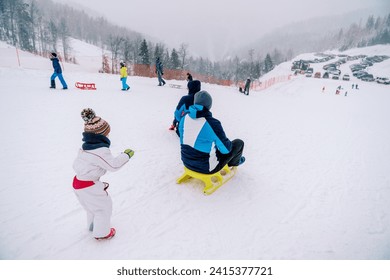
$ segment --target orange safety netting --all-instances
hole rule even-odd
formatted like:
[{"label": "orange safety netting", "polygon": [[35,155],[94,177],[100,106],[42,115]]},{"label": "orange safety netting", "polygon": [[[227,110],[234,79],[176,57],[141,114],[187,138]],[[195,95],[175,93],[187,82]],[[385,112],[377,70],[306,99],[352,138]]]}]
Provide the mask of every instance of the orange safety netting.
[{"label": "orange safety netting", "polygon": [[[264,90],[269,87],[278,83],[287,81],[291,79],[292,75],[286,75],[284,76],[273,77],[263,81],[256,80],[251,82],[250,89],[256,91]],[[129,74],[133,76],[137,76],[148,77],[152,78],[157,76],[154,65],[133,64],[129,68]],[[202,82],[207,83],[225,86],[239,86],[244,87],[244,83],[235,83],[234,81],[230,80],[219,79],[214,77],[195,73],[191,72],[194,78]],[[188,72],[187,70],[179,70],[165,69],[163,77],[168,80],[185,80]]]},{"label": "orange safety netting", "polygon": [[262,81],[257,80],[252,82],[251,87],[251,89],[259,91],[262,90],[266,89],[278,83],[285,82],[289,80],[291,80],[292,75],[285,75],[287,76],[283,76],[273,77],[266,80]]},{"label": "orange safety netting", "polygon": [[[155,66],[151,65],[134,64],[129,67],[130,72],[129,74],[134,76],[151,77],[158,77],[155,70]],[[234,85],[233,81],[220,79],[210,76],[203,75],[191,72],[194,78],[202,82],[220,85],[229,86]],[[184,70],[179,70],[165,69],[163,77],[168,80],[186,80],[186,74],[190,71]]]}]

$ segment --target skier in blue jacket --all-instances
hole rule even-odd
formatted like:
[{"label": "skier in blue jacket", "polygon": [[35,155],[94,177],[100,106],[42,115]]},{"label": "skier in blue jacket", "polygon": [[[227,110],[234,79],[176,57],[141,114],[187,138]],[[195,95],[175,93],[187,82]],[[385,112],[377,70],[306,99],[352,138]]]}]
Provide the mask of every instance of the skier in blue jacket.
[{"label": "skier in blue jacket", "polygon": [[68,89],[67,85],[62,75],[62,69],[60,65],[59,60],[56,53],[54,51],[50,56],[50,60],[52,61],[53,69],[54,67],[54,72],[51,77],[51,84],[50,88],[56,89],[55,81],[55,78],[58,77],[62,85],[64,90]]},{"label": "skier in blue jacket", "polygon": [[181,120],[179,124],[179,128],[181,148],[181,158],[185,167],[191,170],[205,174],[212,174],[217,172],[223,168],[227,163],[230,166],[237,166],[243,163],[246,159],[242,155],[244,146],[244,142],[240,139],[236,139],[231,141],[227,138],[219,120],[215,119],[210,111],[212,103],[212,99],[209,93],[205,91],[200,91],[194,95],[194,105],[190,106],[189,111]]},{"label": "skier in blue jacket", "polygon": [[187,85],[188,90],[188,94],[184,96],[182,96],[178,104],[174,113],[174,119],[169,129],[171,130],[175,130],[176,128],[176,133],[180,136],[177,126],[181,119],[187,112],[190,106],[194,104],[194,95],[201,90],[201,82],[197,80],[192,80],[194,81],[189,81]]}]

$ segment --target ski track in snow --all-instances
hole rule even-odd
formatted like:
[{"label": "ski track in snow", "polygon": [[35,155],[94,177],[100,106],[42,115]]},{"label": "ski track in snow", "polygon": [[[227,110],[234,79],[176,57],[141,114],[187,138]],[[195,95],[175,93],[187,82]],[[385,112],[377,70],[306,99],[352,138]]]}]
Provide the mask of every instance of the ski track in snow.
[{"label": "ski track in snow", "polygon": [[[230,181],[210,196],[203,196],[201,182],[193,179],[181,184],[174,183],[183,170],[178,136],[168,129],[173,117],[173,110],[186,90],[157,86],[156,78],[129,77],[130,91],[122,93],[118,76],[90,73],[66,63],[64,75],[70,89],[66,91],[48,89],[51,66],[49,61],[34,57],[36,65],[24,68],[0,67],[0,113],[3,121],[3,155],[0,159],[2,169],[1,180],[0,259],[389,259],[389,235],[390,173],[389,96],[389,86],[359,82],[360,90],[351,90],[351,82],[298,77],[260,92],[252,91],[249,96],[242,95],[235,89],[206,84],[201,86],[213,95],[213,115],[221,121],[229,139],[242,138],[245,142],[244,154],[247,160]],[[127,148],[135,149],[135,155],[123,169],[103,176],[101,180],[110,183],[109,191],[113,201],[112,225],[117,229],[117,236],[108,242],[95,242],[86,227],[85,213],[77,201],[71,186],[73,176],[72,163],[81,145],[82,122],[79,111],[89,106],[111,124],[111,150],[115,155]],[[76,82],[96,82],[97,91],[80,91],[72,86]],[[340,96],[333,94],[338,84],[344,87]],[[185,85],[184,81],[171,81]]]}]

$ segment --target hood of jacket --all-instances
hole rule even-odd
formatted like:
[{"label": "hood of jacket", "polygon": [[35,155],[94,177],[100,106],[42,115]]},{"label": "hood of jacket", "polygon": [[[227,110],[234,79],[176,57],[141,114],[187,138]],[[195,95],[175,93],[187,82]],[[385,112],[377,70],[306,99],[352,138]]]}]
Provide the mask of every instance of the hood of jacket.
[{"label": "hood of jacket", "polygon": [[212,113],[206,108],[202,105],[196,104],[189,106],[189,116],[193,119],[205,117],[212,117]]}]

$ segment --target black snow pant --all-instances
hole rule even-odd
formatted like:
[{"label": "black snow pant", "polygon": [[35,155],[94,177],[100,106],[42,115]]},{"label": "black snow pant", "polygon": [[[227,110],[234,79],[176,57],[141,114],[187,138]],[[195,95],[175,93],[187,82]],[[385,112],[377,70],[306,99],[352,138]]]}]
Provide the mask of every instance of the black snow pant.
[{"label": "black snow pant", "polygon": [[217,166],[211,171],[208,173],[211,174],[215,173],[219,171],[220,171],[227,163],[229,167],[234,166],[238,166],[239,164],[240,159],[242,156],[243,151],[244,147],[244,142],[240,139],[236,139],[232,141],[232,149],[230,153],[226,154],[224,154],[218,153],[218,158],[219,162]]}]

